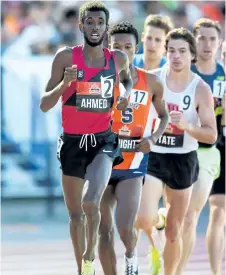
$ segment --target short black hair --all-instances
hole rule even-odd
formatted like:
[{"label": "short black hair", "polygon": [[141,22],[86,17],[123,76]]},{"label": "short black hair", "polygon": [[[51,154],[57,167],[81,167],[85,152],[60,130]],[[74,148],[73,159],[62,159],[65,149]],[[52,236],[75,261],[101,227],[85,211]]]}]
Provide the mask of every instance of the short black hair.
[{"label": "short black hair", "polygon": [[99,1],[94,1],[90,2],[87,2],[80,7],[79,12],[79,19],[80,23],[84,23],[85,15],[86,12],[89,11],[103,11],[105,13],[106,17],[106,22],[108,25],[109,19],[109,11],[106,7],[104,3]]},{"label": "short black hair", "polygon": [[178,29],[173,29],[173,30],[169,32],[166,38],[166,51],[168,51],[168,45],[170,40],[179,40],[179,39],[183,40],[189,44],[189,48],[192,55],[194,55],[194,57],[192,61],[192,63],[194,63],[196,62],[197,54],[196,41],[194,36],[188,29],[184,28],[176,28]]},{"label": "short black hair", "polygon": [[136,28],[129,22],[128,21],[125,21],[118,23],[112,26],[111,27],[109,31],[109,37],[113,36],[115,34],[130,34],[134,35],[136,41],[136,45],[138,45],[139,41],[138,32]]}]

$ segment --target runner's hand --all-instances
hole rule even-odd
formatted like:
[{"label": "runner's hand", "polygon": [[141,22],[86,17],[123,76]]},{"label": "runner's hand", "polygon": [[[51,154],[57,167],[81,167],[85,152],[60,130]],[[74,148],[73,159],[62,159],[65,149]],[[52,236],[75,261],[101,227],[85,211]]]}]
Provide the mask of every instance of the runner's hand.
[{"label": "runner's hand", "polygon": [[72,67],[69,67],[65,68],[63,82],[64,84],[68,84],[69,87],[72,84],[70,83],[77,80],[77,65],[72,65]]},{"label": "runner's hand", "polygon": [[143,138],[136,146],[138,152],[147,153],[149,153],[150,152],[152,147],[154,143],[153,144],[152,138]]},{"label": "runner's hand", "polygon": [[128,105],[128,99],[124,97],[119,97],[117,101],[118,101],[118,103],[116,107],[117,110],[122,110],[123,111],[127,109]]},{"label": "runner's hand", "polygon": [[171,123],[177,127],[178,128],[182,130],[186,130],[188,127],[188,122],[185,120],[184,115],[182,112],[178,111],[171,111],[170,114]]}]

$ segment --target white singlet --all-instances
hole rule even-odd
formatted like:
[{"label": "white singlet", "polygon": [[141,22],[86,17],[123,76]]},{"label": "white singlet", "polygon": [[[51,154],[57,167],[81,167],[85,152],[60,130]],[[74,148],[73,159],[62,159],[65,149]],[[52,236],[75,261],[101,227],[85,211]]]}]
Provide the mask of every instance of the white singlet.
[{"label": "white singlet", "polygon": [[[167,87],[166,80],[167,72],[168,68],[165,67],[161,69],[159,77],[164,87],[164,93],[163,97],[168,108],[169,112],[174,111],[180,111],[184,113],[184,119],[190,123],[197,125],[200,125],[198,114],[196,109],[195,102],[196,89],[198,84],[201,79],[196,73],[194,77],[187,87],[183,92],[173,92]],[[152,151],[158,153],[174,153],[179,154],[188,153],[194,151],[198,149],[198,141],[191,136],[185,131],[179,129],[173,125],[169,122],[167,129],[157,142],[152,148]],[[152,131],[154,132],[160,121],[158,118],[153,119]]]}]

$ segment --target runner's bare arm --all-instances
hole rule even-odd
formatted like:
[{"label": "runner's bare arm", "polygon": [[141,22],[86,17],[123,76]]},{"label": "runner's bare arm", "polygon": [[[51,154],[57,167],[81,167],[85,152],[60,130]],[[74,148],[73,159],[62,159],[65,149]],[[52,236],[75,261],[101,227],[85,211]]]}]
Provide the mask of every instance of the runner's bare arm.
[{"label": "runner's bare arm", "polygon": [[216,142],[217,138],[217,132],[216,119],[214,111],[214,103],[211,91],[208,85],[202,81],[201,82],[197,87],[196,96],[196,105],[198,109],[198,114],[200,119],[201,125],[201,127],[196,125],[188,124],[187,129],[185,129],[190,135],[199,141],[204,143],[213,144]]},{"label": "runner's bare arm", "polygon": [[72,62],[72,58],[71,49],[69,48],[63,48],[57,52],[54,58],[52,65],[51,76],[47,84],[45,92],[41,99],[40,108],[43,112],[46,112],[54,107],[57,103],[60,97],[63,93],[68,84],[67,82],[63,81],[64,77],[65,68],[71,66]]},{"label": "runner's bare arm", "polygon": [[119,50],[115,50],[116,63],[119,75],[119,80],[123,85],[124,86],[126,91],[123,97],[128,98],[131,92],[133,85],[132,77],[131,76],[129,66],[129,60],[127,54]]},{"label": "runner's bare arm", "polygon": [[149,73],[147,73],[147,80],[148,86],[150,90],[149,92],[152,93],[153,97],[153,101],[152,101],[157,113],[160,120],[161,120],[158,128],[152,135],[152,139],[155,144],[159,138],[164,132],[168,124],[169,120],[169,116],[167,108],[164,100],[163,99],[163,86],[161,82],[157,76]]}]

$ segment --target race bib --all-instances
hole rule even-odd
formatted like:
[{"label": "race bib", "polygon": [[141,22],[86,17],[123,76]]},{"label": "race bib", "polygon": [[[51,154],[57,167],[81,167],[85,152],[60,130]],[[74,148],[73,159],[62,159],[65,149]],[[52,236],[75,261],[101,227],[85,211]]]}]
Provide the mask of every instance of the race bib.
[{"label": "race bib", "polygon": [[129,137],[119,136],[119,142],[120,148],[122,152],[134,152],[138,151],[136,149],[137,142],[141,139],[137,137],[136,138],[134,137]]},{"label": "race bib", "polygon": [[113,97],[114,87],[114,79],[109,77],[101,77],[101,94],[102,98],[109,98]]},{"label": "race bib", "polygon": [[131,93],[129,102],[132,103],[144,105],[147,105],[148,99],[148,92],[137,90],[132,90]]},{"label": "race bib", "polygon": [[[184,141],[184,131],[177,128],[176,126],[169,123],[167,128],[163,134],[157,141],[155,145],[164,147],[173,148],[178,148],[183,147]],[[154,132],[158,127],[159,121],[161,120],[157,119],[159,120],[154,119],[153,124],[153,128],[152,126],[153,131],[151,132]]]},{"label": "race bib", "polygon": [[216,98],[222,98],[224,94],[226,91],[226,81],[214,80],[213,85],[213,97]]},{"label": "race bib", "polygon": [[130,126],[119,123],[115,122],[117,123],[113,123],[112,128],[114,132],[118,134],[119,138],[119,142],[121,151],[124,152],[136,152],[136,145],[137,143],[141,138],[143,131],[143,130],[142,126],[138,125]]},{"label": "race bib", "polygon": [[[110,88],[106,88],[109,86],[103,86],[104,92],[102,90],[102,83],[88,82],[81,82],[83,83],[78,83],[77,87],[76,100],[76,110],[79,111],[103,113],[109,112],[112,105],[113,97],[113,92]],[[105,97],[101,96],[104,95]]]}]

